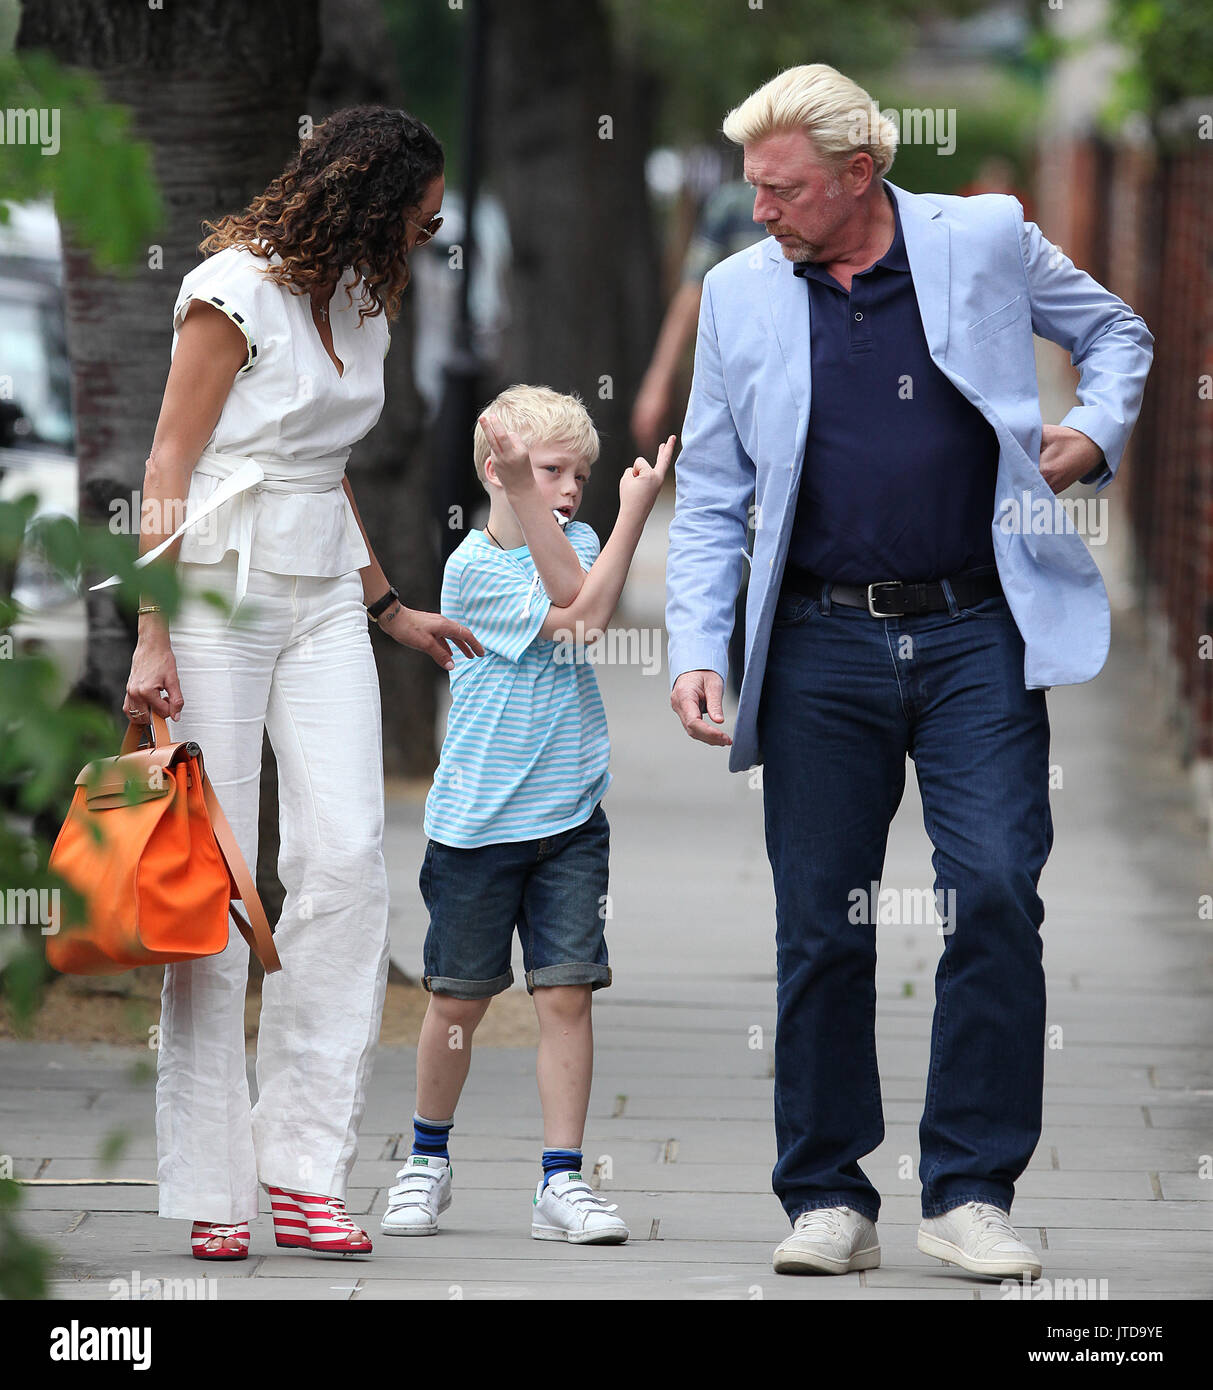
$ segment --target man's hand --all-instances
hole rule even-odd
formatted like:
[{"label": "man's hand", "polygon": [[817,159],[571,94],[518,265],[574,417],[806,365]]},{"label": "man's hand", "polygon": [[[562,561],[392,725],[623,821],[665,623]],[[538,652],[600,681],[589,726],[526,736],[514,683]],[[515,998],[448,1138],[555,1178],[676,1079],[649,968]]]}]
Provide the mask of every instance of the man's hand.
[{"label": "man's hand", "polygon": [[517,435],[504,429],[496,416],[479,416],[479,422],[490,444],[490,458],[497,476],[508,494],[533,484],[534,476],[529,451]]},{"label": "man's hand", "polygon": [[731,746],[733,739],[722,730],[714,728],[703,717],[704,713],[718,725],[724,722],[723,703],[724,681],[717,672],[709,670],[682,672],[677,679],[671,693],[671,707],[678,716],[687,734],[693,739],[715,746]]},{"label": "man's hand", "polygon": [[1040,456],[1040,472],[1054,494],[1058,494],[1101,465],[1105,459],[1100,447],[1086,435],[1073,428],[1056,425],[1044,424],[1042,434],[1042,446]]}]

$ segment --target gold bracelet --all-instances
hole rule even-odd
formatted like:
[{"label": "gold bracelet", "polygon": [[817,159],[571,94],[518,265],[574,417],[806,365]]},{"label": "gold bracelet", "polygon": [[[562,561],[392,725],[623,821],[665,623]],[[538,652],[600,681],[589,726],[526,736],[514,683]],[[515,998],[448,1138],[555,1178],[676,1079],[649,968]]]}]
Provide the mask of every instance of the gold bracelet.
[{"label": "gold bracelet", "polygon": [[161,606],[154,604],[139,606],[137,611],[137,615],[142,615],[148,613],[157,613],[161,612]]}]

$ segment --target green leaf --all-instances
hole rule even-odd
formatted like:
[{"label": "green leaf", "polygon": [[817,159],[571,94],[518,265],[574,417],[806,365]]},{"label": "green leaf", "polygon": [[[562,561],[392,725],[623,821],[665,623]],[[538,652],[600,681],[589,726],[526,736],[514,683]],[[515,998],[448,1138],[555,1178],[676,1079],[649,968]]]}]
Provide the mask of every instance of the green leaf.
[{"label": "green leaf", "polygon": [[121,1158],[129,1145],[130,1133],[121,1127],[108,1132],[103,1138],[98,1151],[98,1161],[102,1169],[112,1168]]},{"label": "green leaf", "polygon": [[45,130],[40,126],[35,138],[0,144],[0,183],[6,198],[20,202],[52,195],[59,219],[69,227],[75,240],[91,251],[97,267],[122,272],[138,263],[164,220],[149,147],[133,137],[131,116],[127,108],[106,101],[100,83],[89,72],[62,67],[48,54],[34,52],[0,57],[0,107],[51,113]]}]

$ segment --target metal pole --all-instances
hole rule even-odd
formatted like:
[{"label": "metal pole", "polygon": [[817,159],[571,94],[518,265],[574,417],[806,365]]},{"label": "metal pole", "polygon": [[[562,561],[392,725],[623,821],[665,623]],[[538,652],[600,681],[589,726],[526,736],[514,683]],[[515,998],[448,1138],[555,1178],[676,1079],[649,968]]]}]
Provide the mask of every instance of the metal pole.
[{"label": "metal pole", "polygon": [[[466,0],[463,57],[462,108],[464,230],[462,244],[462,258],[452,352],[443,366],[444,386],[436,429],[437,446],[434,473],[434,513],[438,530],[440,559],[444,563],[466,534],[469,515],[481,498],[472,465],[471,438],[482,397],[485,366],[476,351],[470,307],[471,280],[477,270],[475,223],[482,161],[483,79],[485,63],[487,13],[483,0]],[[451,526],[451,506],[459,506],[461,525]]]}]

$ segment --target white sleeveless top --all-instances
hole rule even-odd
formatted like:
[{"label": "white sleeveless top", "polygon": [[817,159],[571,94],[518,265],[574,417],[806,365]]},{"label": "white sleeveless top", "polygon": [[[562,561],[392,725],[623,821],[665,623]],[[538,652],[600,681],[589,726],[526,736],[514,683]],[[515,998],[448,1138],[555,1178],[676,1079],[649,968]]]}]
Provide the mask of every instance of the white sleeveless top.
[{"label": "white sleeveless top", "polygon": [[[371,560],[341,483],[351,446],[376,424],[384,402],[383,361],[391,341],[385,314],[358,322],[361,276],[348,267],[329,305],[334,352],[345,368],[340,376],[312,320],[310,299],[263,276],[266,261],[243,247],[231,247],[214,255],[185,275],[174,307],[172,352],[191,300],[218,306],[241,330],[247,342],[247,360],[235,377],[214,432],[191,478],[179,559],[195,563],[218,563],[228,551],[237,550],[243,577],[250,566],[283,574],[333,577],[366,566]],[[189,519],[235,474],[237,493],[189,528]],[[346,286],[352,286],[352,302],[347,301]]]}]

